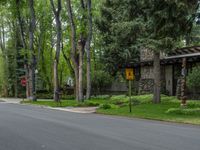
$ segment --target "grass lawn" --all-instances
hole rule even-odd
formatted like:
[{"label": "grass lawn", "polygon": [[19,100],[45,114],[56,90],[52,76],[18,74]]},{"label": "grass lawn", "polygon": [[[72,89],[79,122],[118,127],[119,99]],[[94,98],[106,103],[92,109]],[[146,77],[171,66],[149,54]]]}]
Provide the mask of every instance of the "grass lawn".
[{"label": "grass lawn", "polygon": [[39,100],[35,102],[31,101],[27,101],[29,100],[25,101],[21,101],[22,104],[27,104],[40,105],[44,106],[57,107],[63,107],[72,106],[76,106],[77,105],[76,101],[72,100],[69,100],[61,101],[61,104],[57,103],[52,100]]},{"label": "grass lawn", "polygon": [[[60,107],[64,107],[71,106],[75,107],[96,106],[100,106],[96,113],[111,115],[112,115],[141,118],[166,121],[175,122],[185,123],[196,124],[200,125],[200,101],[188,101],[188,106],[186,109],[180,108],[180,101],[173,97],[162,95],[162,100],[161,104],[152,104],[151,99],[152,101],[152,95],[148,95],[134,96],[132,98],[133,104],[132,109],[132,113],[129,113],[129,100],[127,96],[123,95],[108,97],[100,98],[92,98],[91,100],[87,100],[83,103],[78,103],[74,100],[62,100],[61,105]],[[52,100],[49,101],[45,100],[40,100],[36,102],[26,101],[23,103],[28,103],[32,104],[49,106],[54,107],[58,107],[59,105]],[[178,110],[168,113],[166,112],[170,109],[178,109]],[[183,109],[184,113],[181,113]],[[188,109],[190,110],[188,114]],[[195,109],[195,112],[192,111]]]},{"label": "grass lawn", "polygon": [[[112,115],[141,118],[147,119],[160,120],[165,121],[176,122],[185,123],[196,124],[200,125],[200,112],[199,110],[198,114],[189,114],[189,115],[173,113],[166,113],[167,110],[171,108],[180,108],[180,101],[179,101],[174,97],[162,96],[162,100],[161,104],[152,104],[151,102],[152,96],[151,95],[147,95],[143,96],[136,96],[132,98],[135,99],[139,101],[141,103],[132,107],[132,113],[129,112],[129,106],[127,105],[120,107],[116,107],[109,109],[103,109],[101,108],[97,110],[97,113]],[[188,101],[188,107],[191,108],[200,108],[200,101]]]},{"label": "grass lawn", "polygon": [[104,99],[94,99],[87,101],[86,101],[83,103],[78,103],[77,101],[73,100],[61,100],[61,103],[58,103],[52,100],[45,100],[39,99],[39,100],[35,102],[26,100],[25,101],[21,101],[22,104],[27,104],[40,105],[44,106],[57,107],[80,107],[93,106],[97,106],[103,103],[105,103],[106,100]]}]

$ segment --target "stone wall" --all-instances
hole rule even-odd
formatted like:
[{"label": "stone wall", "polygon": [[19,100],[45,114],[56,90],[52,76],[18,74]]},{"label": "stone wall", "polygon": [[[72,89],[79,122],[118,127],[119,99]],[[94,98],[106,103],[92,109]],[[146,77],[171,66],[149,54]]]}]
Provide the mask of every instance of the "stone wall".
[{"label": "stone wall", "polygon": [[141,79],[139,83],[139,92],[140,94],[151,93],[153,92],[154,80],[152,79]]},{"label": "stone wall", "polygon": [[151,93],[153,92],[154,81],[153,78],[153,66],[142,66],[141,69],[141,77],[139,83],[139,92],[140,94]]},{"label": "stone wall", "polygon": [[173,95],[173,66],[171,65],[167,66],[165,66],[165,73],[166,87],[167,92],[168,90],[169,95]]},{"label": "stone wall", "polygon": [[153,66],[144,66],[142,67],[141,68],[141,79],[153,79]]},{"label": "stone wall", "polygon": [[[141,62],[148,61],[152,61],[153,59],[153,51],[152,51],[148,49],[144,49],[146,48],[140,50],[140,60]],[[160,53],[160,59],[164,58],[166,55],[165,53],[161,52]]]},{"label": "stone wall", "polygon": [[118,92],[118,91],[121,92],[127,92],[128,90],[127,83],[125,82],[120,82],[114,81],[116,82],[113,82],[110,89],[109,90],[109,91]]},{"label": "stone wall", "polygon": [[153,55],[152,51],[149,50],[144,48],[145,49],[141,49],[140,52],[140,60],[141,62],[145,61],[149,61],[153,60]]},{"label": "stone wall", "polygon": [[[142,66],[141,69],[141,77],[139,83],[139,93],[152,93],[154,88],[154,77],[153,66]],[[166,74],[165,67],[163,66],[161,66],[161,89],[162,93],[164,93],[168,94],[170,92],[166,91],[166,85],[165,80],[166,82],[165,75]]]}]

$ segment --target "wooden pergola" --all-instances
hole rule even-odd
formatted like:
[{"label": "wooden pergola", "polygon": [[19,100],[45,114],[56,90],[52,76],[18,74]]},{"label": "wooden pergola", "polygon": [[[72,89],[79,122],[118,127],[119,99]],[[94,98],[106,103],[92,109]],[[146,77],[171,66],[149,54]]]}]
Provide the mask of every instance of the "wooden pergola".
[{"label": "wooden pergola", "polygon": [[[182,66],[181,77],[181,94],[180,98],[182,101],[181,105],[184,106],[186,105],[186,101],[187,97],[186,92],[186,67],[188,63],[193,63],[200,62],[200,46],[194,46],[190,47],[186,47],[178,49],[176,49],[163,56],[160,61],[160,64],[163,65],[170,65],[179,64]],[[153,60],[149,60],[147,61],[143,61],[139,62],[138,66],[152,66],[153,64]]]},{"label": "wooden pergola", "polygon": [[186,47],[178,49],[177,49],[173,51],[168,54],[169,56],[182,55],[192,54],[196,53],[200,53],[200,46],[194,46],[190,47]]},{"label": "wooden pergola", "polygon": [[168,54],[169,55],[162,60],[166,61],[168,63],[172,62],[173,63],[180,62],[182,63],[182,67],[181,76],[182,76],[181,81],[181,97],[180,97],[182,101],[181,104],[183,106],[187,105],[186,104],[187,97],[186,92],[186,67],[188,62],[200,62],[200,46],[193,46],[191,47],[186,47],[179,49],[177,49],[172,52]]},{"label": "wooden pergola", "polygon": [[[200,62],[200,46],[193,46],[191,47],[186,47],[174,50],[162,58],[161,57],[161,62],[160,60],[161,65],[167,65],[178,63],[182,63],[182,58],[186,58],[187,60],[187,62]],[[153,60],[148,60],[150,61],[142,61],[140,62],[140,66],[144,66],[153,65]]]},{"label": "wooden pergola", "polygon": [[178,63],[182,62],[181,60],[182,58],[186,58],[187,60],[187,62],[200,62],[200,46],[194,46],[192,47],[186,47],[179,49],[177,49],[171,52],[165,57],[161,60],[161,62],[166,64],[167,62],[167,64],[170,63],[176,63],[180,62]]}]

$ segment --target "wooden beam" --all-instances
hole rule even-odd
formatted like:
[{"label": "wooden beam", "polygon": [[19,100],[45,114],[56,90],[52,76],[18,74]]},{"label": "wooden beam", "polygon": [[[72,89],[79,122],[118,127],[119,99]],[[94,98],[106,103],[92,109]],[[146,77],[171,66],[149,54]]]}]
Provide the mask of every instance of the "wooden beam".
[{"label": "wooden beam", "polygon": [[182,77],[181,82],[181,106],[186,106],[186,98],[187,100],[186,91],[186,73],[187,59],[186,58],[182,58],[182,69],[181,73]]}]

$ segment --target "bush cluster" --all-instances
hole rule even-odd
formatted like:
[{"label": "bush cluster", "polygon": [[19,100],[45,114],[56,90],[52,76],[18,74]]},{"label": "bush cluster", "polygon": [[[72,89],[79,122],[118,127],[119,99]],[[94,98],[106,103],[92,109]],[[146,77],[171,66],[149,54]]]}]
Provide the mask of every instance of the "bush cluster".
[{"label": "bush cluster", "polygon": [[99,103],[91,102],[87,102],[87,101],[83,103],[79,103],[75,106],[80,107],[94,107],[99,106]]},{"label": "bush cluster", "polygon": [[171,108],[167,110],[166,113],[171,114],[187,115],[200,115],[200,108]]},{"label": "bush cluster", "polygon": [[111,105],[109,104],[101,104],[100,107],[102,109],[110,109],[111,107]]},{"label": "bush cluster", "polygon": [[195,66],[189,74],[188,73],[187,80],[187,85],[190,89],[195,88],[200,88],[200,66],[196,67]]}]

